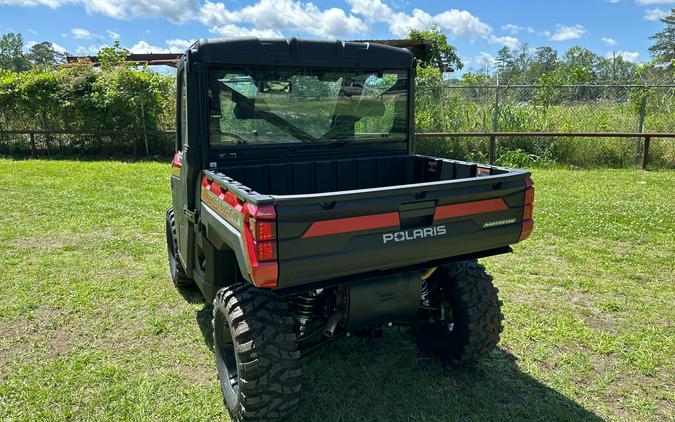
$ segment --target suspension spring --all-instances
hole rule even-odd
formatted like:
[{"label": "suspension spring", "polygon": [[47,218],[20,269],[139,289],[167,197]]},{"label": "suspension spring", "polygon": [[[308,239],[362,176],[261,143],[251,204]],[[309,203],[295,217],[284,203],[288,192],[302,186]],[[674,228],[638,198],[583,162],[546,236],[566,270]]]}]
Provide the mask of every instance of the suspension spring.
[{"label": "suspension spring", "polygon": [[307,328],[314,318],[314,309],[319,295],[319,291],[307,291],[309,292],[304,292],[299,295],[296,300],[296,319],[298,323],[298,337],[302,338],[306,332]]}]

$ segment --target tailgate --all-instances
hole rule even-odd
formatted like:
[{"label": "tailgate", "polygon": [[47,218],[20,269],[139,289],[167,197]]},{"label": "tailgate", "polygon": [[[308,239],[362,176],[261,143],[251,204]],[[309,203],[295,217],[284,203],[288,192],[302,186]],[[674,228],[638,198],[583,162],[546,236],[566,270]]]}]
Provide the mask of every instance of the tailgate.
[{"label": "tailgate", "polygon": [[505,174],[403,186],[309,195],[285,196],[274,196],[276,205],[279,270],[278,288],[283,288],[360,273],[402,267],[506,246],[518,242],[521,232],[527,172],[513,170]]}]

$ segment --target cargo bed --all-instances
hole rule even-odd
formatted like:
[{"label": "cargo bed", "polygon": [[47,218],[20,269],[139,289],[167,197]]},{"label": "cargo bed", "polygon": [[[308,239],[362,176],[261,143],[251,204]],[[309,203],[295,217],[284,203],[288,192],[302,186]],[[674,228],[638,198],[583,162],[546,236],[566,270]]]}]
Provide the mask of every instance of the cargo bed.
[{"label": "cargo bed", "polygon": [[[207,227],[207,234],[217,237],[227,236],[226,231],[236,232],[240,219],[234,220],[228,206],[241,209],[241,204],[250,204],[256,207],[273,207],[278,265],[277,288],[288,288],[352,275],[406,267],[478,252],[488,255],[494,250],[501,250],[520,240],[527,229],[523,223],[524,198],[529,172],[439,158],[415,155],[272,163],[228,166],[204,172],[202,187],[203,219]],[[241,266],[243,276],[252,269]],[[231,205],[223,205],[219,199],[229,200]]]}]

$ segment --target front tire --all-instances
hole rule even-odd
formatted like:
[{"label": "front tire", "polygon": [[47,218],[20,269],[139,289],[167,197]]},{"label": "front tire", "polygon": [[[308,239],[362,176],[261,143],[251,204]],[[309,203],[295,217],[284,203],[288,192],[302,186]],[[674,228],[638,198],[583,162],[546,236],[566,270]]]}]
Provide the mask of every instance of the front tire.
[{"label": "front tire", "polygon": [[414,332],[421,348],[446,362],[459,363],[471,362],[484,357],[497,346],[503,329],[502,324],[503,316],[500,309],[502,303],[497,297],[498,290],[493,286],[492,277],[486,271],[484,266],[474,261],[466,261],[437,269],[427,281],[429,307],[439,310],[420,310],[420,320],[414,325]]},{"label": "front tire", "polygon": [[188,277],[178,256],[178,245],[177,232],[174,212],[173,208],[169,208],[166,217],[166,236],[170,275],[175,286],[179,288],[194,286],[194,280]]},{"label": "front tire", "polygon": [[271,291],[256,288],[248,283],[238,283],[219,290],[214,301],[213,318],[214,346],[219,379],[225,403],[234,421],[275,420],[286,418],[299,402],[302,382],[296,336],[292,328],[293,323],[286,304]]}]

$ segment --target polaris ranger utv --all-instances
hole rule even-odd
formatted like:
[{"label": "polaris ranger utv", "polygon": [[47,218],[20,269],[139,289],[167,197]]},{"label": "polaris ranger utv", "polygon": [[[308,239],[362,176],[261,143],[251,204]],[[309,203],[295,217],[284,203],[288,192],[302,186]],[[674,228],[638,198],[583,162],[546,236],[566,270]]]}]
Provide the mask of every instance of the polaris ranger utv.
[{"label": "polaris ranger utv", "polygon": [[195,283],[208,301],[213,301],[213,329],[216,363],[224,400],[234,420],[264,420],[285,418],[298,402],[302,383],[298,358],[338,335],[378,335],[384,326],[408,325],[424,350],[451,362],[466,362],[485,356],[499,341],[502,317],[496,289],[478,258],[510,252],[510,245],[526,239],[531,232],[534,189],[528,172],[415,154],[414,124],[414,60],[409,50],[371,43],[246,38],[230,40],[203,40],[194,44],[181,59],[177,72],[177,138],[171,180],[173,207],[167,211],[166,229],[171,277],[178,288]]}]

